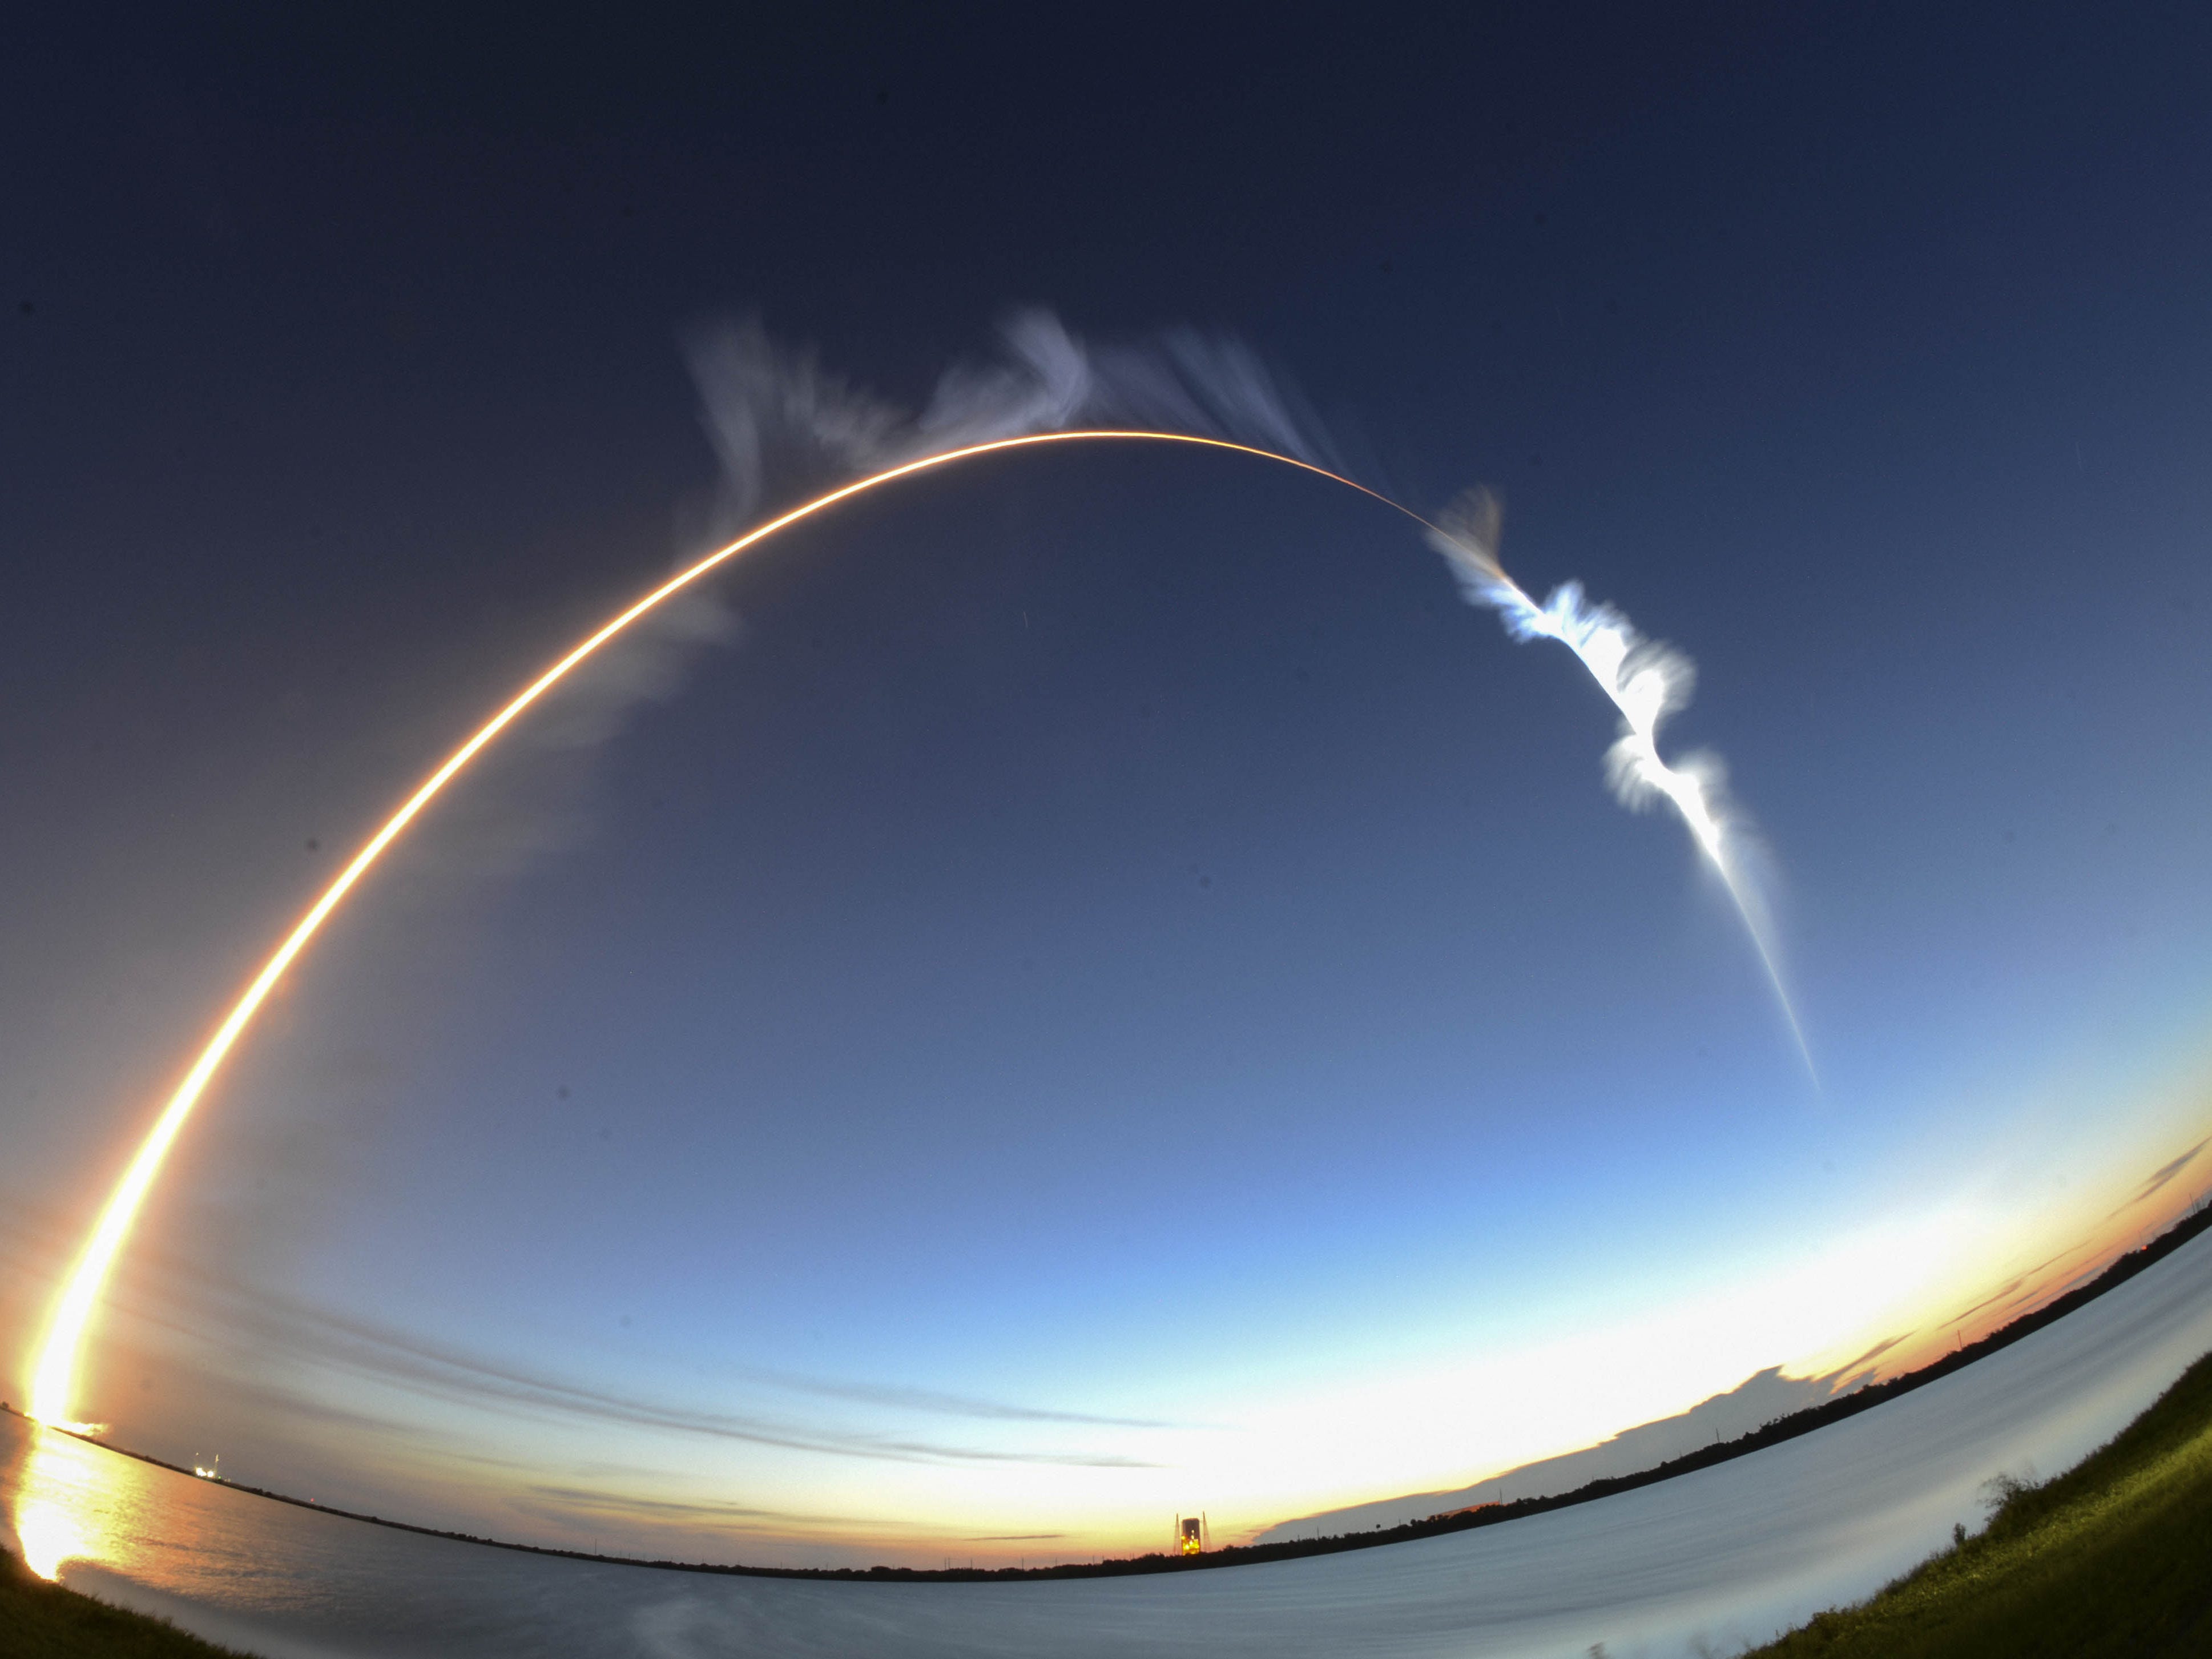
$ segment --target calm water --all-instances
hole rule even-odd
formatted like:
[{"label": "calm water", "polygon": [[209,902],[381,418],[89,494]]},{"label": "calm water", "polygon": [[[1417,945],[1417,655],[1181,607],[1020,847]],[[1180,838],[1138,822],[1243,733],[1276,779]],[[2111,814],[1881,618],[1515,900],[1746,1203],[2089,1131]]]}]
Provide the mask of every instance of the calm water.
[{"label": "calm water", "polygon": [[2056,1473],[2109,1436],[2212,1345],[2212,1235],[2064,1322],[1963,1372],[1858,1418],[1717,1468],[1591,1504],[1467,1534],[1316,1559],[1165,1577],[1016,1584],[878,1585],[718,1578],[546,1559],[394,1532],[268,1503],[5,1419],[0,1423],[0,1499],[24,1558],[71,1584],[274,1659],[301,1656],[639,1656],[641,1659],[720,1656],[1019,1656],[1031,1659],[1119,1655],[1413,1655],[1582,1656],[1601,1641],[1614,1659],[1728,1650],[1870,1590],[1945,1542],[1954,1521],[1979,1521],[1978,1486],[1998,1471]]}]

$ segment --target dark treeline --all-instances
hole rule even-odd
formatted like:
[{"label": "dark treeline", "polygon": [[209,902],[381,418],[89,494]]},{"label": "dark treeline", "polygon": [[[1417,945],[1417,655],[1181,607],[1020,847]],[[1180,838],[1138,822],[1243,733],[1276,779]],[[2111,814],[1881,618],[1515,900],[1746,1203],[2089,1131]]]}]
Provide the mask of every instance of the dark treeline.
[{"label": "dark treeline", "polygon": [[[1771,1420],[1751,1433],[1695,1450],[1638,1473],[1601,1479],[1565,1493],[1480,1504],[1386,1528],[1260,1545],[1228,1546],[1192,1556],[1161,1553],[1039,1567],[921,1569],[878,1565],[864,1568],[786,1568],[642,1559],[529,1545],[429,1528],[341,1510],[226,1480],[230,1489],[345,1518],[458,1541],[566,1559],[699,1573],[868,1582],[964,1582],[1116,1577],[1218,1569],[1364,1549],[1485,1527],[1595,1500],[1719,1464],[1838,1422],[1940,1379],[2045,1328],[2139,1273],[2212,1227],[2212,1206],[2192,1212],[2152,1242],[2118,1259],[2095,1278],[1984,1337],[1926,1366]],[[140,1461],[188,1475],[192,1472],[143,1454],[108,1447]]]}]

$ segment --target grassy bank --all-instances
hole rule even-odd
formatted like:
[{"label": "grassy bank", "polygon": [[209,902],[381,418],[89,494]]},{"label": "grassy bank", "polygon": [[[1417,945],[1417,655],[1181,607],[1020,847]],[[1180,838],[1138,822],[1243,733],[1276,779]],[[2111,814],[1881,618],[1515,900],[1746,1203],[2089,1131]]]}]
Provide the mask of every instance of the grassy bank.
[{"label": "grassy bank", "polygon": [[1778,1659],[1957,1659],[2065,1656],[2067,1659],[2147,1659],[2153,1656],[2212,1655],[2212,1355],[2207,1355],[2116,1439],[2066,1474],[2039,1486],[2006,1485],[1986,1529],[1936,1556],[1860,1607],[1826,1613],[1756,1654]]},{"label": "grassy bank", "polygon": [[35,1577],[15,1555],[0,1550],[0,1651],[11,1659],[244,1659],[244,1656],[180,1632],[166,1621],[122,1609]]}]

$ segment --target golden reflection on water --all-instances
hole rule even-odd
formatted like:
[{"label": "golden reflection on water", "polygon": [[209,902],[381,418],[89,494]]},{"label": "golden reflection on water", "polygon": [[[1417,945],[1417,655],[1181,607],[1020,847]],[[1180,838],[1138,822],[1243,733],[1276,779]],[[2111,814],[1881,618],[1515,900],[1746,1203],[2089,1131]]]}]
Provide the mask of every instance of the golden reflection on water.
[{"label": "golden reflection on water", "polygon": [[149,1472],[135,1462],[43,1425],[27,1425],[28,1440],[15,1492],[12,1522],[26,1565],[40,1577],[56,1581],[65,1564],[88,1562],[119,1570],[127,1568],[135,1553],[137,1529],[129,1522],[139,1510]]}]

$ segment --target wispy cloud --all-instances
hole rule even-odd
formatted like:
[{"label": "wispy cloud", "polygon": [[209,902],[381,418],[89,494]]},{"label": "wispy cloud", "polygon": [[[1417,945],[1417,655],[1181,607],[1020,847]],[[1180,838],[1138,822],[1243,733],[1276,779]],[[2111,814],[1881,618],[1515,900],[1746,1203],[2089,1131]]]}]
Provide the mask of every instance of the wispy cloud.
[{"label": "wispy cloud", "polygon": [[766,1369],[749,1368],[742,1373],[747,1378],[783,1389],[809,1395],[950,1416],[992,1420],[1050,1423],[1170,1431],[1190,1425],[1164,1419],[1110,1416],[1026,1406],[919,1388],[840,1381]]},{"label": "wispy cloud", "polygon": [[2212,1138],[2201,1140],[2179,1156],[2154,1172],[2130,1200],[2130,1204],[2140,1203],[2173,1181],[2212,1141]]},{"label": "wispy cloud", "polygon": [[1015,1534],[973,1535],[962,1538],[959,1541],[977,1543],[1002,1542],[1050,1541],[1067,1538],[1070,1534],[1060,1532]]},{"label": "wispy cloud", "polygon": [[[823,1424],[781,1412],[716,1410],[602,1385],[446,1343],[218,1277],[167,1255],[147,1251],[139,1259],[147,1283],[119,1287],[134,1318],[204,1341],[216,1335],[220,1347],[250,1346],[265,1356],[333,1370],[468,1407],[511,1410],[582,1423],[617,1424],[659,1432],[844,1457],[921,1463],[1146,1468],[1160,1464],[1122,1453],[1085,1448],[1000,1447],[965,1443],[902,1431]],[[994,1423],[1161,1431],[1176,1426],[1155,1419],[1119,1418],[984,1398],[918,1387],[818,1377],[763,1369],[734,1368],[726,1374],[730,1384],[882,1407],[887,1411]],[[301,1395],[293,1409],[335,1411]]]},{"label": "wispy cloud", "polygon": [[[378,1381],[394,1383],[467,1406],[497,1401],[532,1412],[703,1437],[844,1456],[921,1462],[1030,1463],[1107,1468],[1155,1467],[1141,1459],[1086,1450],[1005,1449],[811,1425],[775,1415],[710,1411],[591,1385],[384,1328],[364,1321],[294,1307],[289,1310],[287,1344],[295,1352]],[[1093,1421],[1074,1413],[1053,1413],[919,1390],[872,1389],[859,1385],[819,1384],[817,1391],[886,1404],[914,1395],[944,1411],[1005,1419],[1066,1423]]]},{"label": "wispy cloud", "polygon": [[944,373],[929,403],[916,415],[822,366],[814,350],[775,339],[757,319],[708,323],[690,331],[684,349],[701,398],[702,426],[722,467],[724,495],[713,529],[734,535],[774,503],[867,471],[992,440],[1091,423],[1171,430],[1255,443],[1311,462],[1334,463],[1336,454],[1304,402],[1243,343],[1183,328],[1131,342],[1094,347],[1069,331],[1052,312],[1033,307],[1012,313],[1000,325],[998,356],[984,363],[957,363]]},{"label": "wispy cloud", "polygon": [[586,1487],[534,1484],[524,1489],[528,1495],[550,1501],[568,1518],[586,1516],[656,1522],[710,1524],[719,1529],[762,1528],[781,1533],[810,1528],[859,1529],[877,1532],[897,1529],[897,1524],[874,1516],[852,1516],[759,1508],[728,1502],[651,1498]]}]

